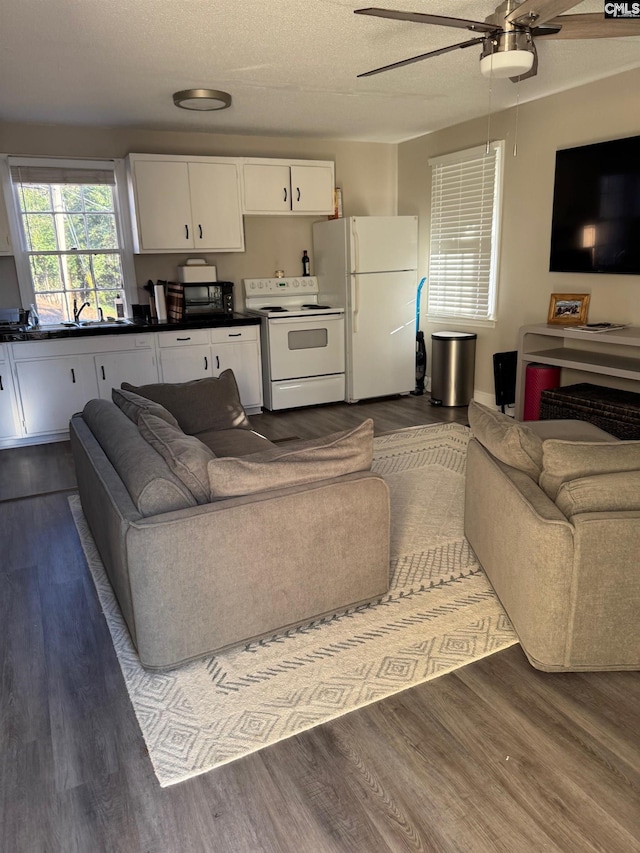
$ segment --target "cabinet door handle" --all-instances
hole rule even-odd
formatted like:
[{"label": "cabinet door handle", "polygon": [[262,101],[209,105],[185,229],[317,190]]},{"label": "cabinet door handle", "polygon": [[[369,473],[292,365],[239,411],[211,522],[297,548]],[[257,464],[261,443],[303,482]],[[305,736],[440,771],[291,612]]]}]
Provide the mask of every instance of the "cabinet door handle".
[{"label": "cabinet door handle", "polygon": [[105,372],[104,365],[101,365],[101,372],[103,381],[106,381],[106,377]]},{"label": "cabinet door handle", "polygon": [[177,337],[176,340],[179,341],[187,341],[191,340],[191,339],[190,335],[189,337]]},{"label": "cabinet door handle", "polygon": [[284,202],[288,201],[287,200],[287,188],[285,187],[283,188],[284,196]]},{"label": "cabinet door handle", "polygon": [[188,224],[185,224],[185,231],[186,239],[189,239],[189,229]]},{"label": "cabinet door handle", "polygon": [[4,389],[2,379],[2,375],[0,375],[0,391],[3,391]]},{"label": "cabinet door handle", "polygon": [[229,333],[228,337],[241,337],[242,333]]},{"label": "cabinet door handle", "polygon": [[71,370],[72,383],[75,384],[76,382],[75,371],[72,367]]},{"label": "cabinet door handle", "polygon": [[204,360],[204,368],[206,372],[208,368],[208,359],[205,355]]},{"label": "cabinet door handle", "polygon": [[216,355],[216,369],[219,369],[220,367],[220,362],[219,357],[220,356]]},{"label": "cabinet door handle", "polygon": [[203,234],[202,225],[200,224],[198,225],[199,231],[199,236],[201,240],[203,238]]},{"label": "cabinet door handle", "polygon": [[301,188],[297,187],[297,201],[300,202],[301,196],[300,189]]}]

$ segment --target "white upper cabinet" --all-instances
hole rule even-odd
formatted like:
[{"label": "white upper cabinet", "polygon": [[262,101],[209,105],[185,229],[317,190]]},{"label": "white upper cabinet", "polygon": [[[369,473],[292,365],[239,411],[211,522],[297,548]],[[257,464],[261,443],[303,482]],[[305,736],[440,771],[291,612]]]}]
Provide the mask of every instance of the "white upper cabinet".
[{"label": "white upper cabinet", "polygon": [[330,161],[293,161],[262,159],[246,159],[243,163],[243,211],[247,214],[300,214],[309,215],[332,214],[334,210],[334,164]]},{"label": "white upper cabinet", "polygon": [[134,248],[137,253],[179,252],[193,249],[205,251],[234,252],[244,251],[244,237],[240,199],[240,178],[238,161],[230,158],[159,156],[131,154],[128,158],[132,221],[134,225]]}]

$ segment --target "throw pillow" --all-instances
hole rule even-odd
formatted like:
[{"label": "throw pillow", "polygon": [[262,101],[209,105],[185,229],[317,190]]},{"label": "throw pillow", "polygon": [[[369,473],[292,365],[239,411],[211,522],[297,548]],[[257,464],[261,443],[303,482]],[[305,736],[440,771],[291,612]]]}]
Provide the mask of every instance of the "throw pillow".
[{"label": "throw pillow", "polygon": [[542,442],[538,436],[525,425],[503,414],[471,400],[468,409],[469,424],[474,437],[495,457],[506,464],[524,472],[537,481],[542,470]]},{"label": "throw pillow", "polygon": [[567,518],[579,513],[600,512],[640,511],[640,471],[632,471],[603,474],[567,481],[560,486],[555,503]]},{"label": "throw pillow", "polygon": [[123,382],[121,388],[138,394],[164,406],[176,419],[183,432],[191,435],[211,429],[225,429],[238,427],[250,429],[251,425],[241,404],[235,377],[232,370],[226,369],[217,378],[212,377],[181,383],[159,383],[136,387]]},{"label": "throw pillow", "polygon": [[373,455],[373,421],[369,419],[353,429],[306,441],[296,441],[294,446],[279,446],[266,451],[235,458],[217,458],[209,463],[208,468],[212,499],[244,495],[319,481],[370,469]]},{"label": "throw pillow", "polygon": [[170,412],[158,403],[132,392],[127,390],[112,388],[112,400],[127,416],[127,417],[137,425],[140,414],[145,413],[150,413],[162,418],[168,423],[176,427],[178,426],[178,422]]},{"label": "throw pillow", "polygon": [[195,437],[184,434],[179,427],[170,424],[160,417],[150,413],[144,413],[139,416],[138,427],[142,436],[163,458],[171,470],[189,490],[199,504],[209,503],[209,482],[207,465],[216,457],[209,449]]},{"label": "throw pillow", "polygon": [[555,501],[560,487],[564,482],[594,475],[627,471],[640,470],[640,441],[590,442],[574,442],[563,440],[549,439],[543,442],[543,469],[540,477],[539,484],[550,498]]}]

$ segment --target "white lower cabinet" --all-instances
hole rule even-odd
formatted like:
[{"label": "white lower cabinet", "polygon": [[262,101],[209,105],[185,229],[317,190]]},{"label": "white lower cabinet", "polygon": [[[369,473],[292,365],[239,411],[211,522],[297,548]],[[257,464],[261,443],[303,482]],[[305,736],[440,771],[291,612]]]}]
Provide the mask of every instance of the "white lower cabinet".
[{"label": "white lower cabinet", "polygon": [[218,375],[222,370],[232,369],[236,378],[243,407],[250,412],[260,412],[263,403],[262,392],[261,357],[258,326],[236,327],[230,329],[211,329],[213,343],[212,350],[214,375]]},{"label": "white lower cabinet", "polygon": [[236,378],[243,407],[250,413],[260,412],[262,405],[262,389],[259,326],[236,326],[228,328],[200,329],[189,332],[158,332],[161,377],[163,382],[181,382],[218,375],[228,368],[232,369]]},{"label": "white lower cabinet", "polygon": [[19,435],[19,431],[16,414],[16,402],[12,376],[6,350],[6,345],[0,343],[0,439],[12,438]]},{"label": "white lower cabinet", "polygon": [[88,400],[98,398],[111,399],[111,389],[126,381],[136,385],[158,382],[153,335],[142,335],[102,336],[47,341],[15,343],[11,345],[15,369],[24,434],[28,437],[67,432],[71,415],[82,410]]},{"label": "white lower cabinet", "polygon": [[87,401],[98,396],[98,389],[92,357],[67,355],[55,358],[40,358],[16,362],[16,373],[20,395],[24,429],[27,436],[60,432],[68,429],[70,417],[76,412],[81,410]]},{"label": "white lower cabinet", "polygon": [[154,350],[150,346],[146,349],[130,351],[103,353],[94,357],[95,367],[100,398],[111,399],[113,388],[120,388],[122,382],[126,382],[136,386],[155,383],[159,380]]},{"label": "white lower cabinet", "polygon": [[227,368],[234,370],[244,408],[250,413],[260,413],[262,405],[261,361],[259,325],[166,332],[134,333],[0,344],[0,441],[5,447],[25,439],[58,440],[65,437],[71,417],[93,398],[111,399],[112,391],[124,382],[137,386],[161,381],[175,383],[218,375]]},{"label": "white lower cabinet", "polygon": [[212,376],[212,358],[210,345],[196,345],[184,348],[162,350],[160,354],[160,363],[163,382],[176,383],[189,381]]}]

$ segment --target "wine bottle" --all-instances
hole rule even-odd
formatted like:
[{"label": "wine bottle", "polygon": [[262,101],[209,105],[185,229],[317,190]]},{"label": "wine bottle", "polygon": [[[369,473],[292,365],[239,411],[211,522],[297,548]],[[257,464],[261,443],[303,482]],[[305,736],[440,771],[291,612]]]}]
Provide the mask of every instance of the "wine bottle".
[{"label": "wine bottle", "polygon": [[310,276],[310,259],[308,255],[306,248],[303,252],[302,261],[303,276]]}]

